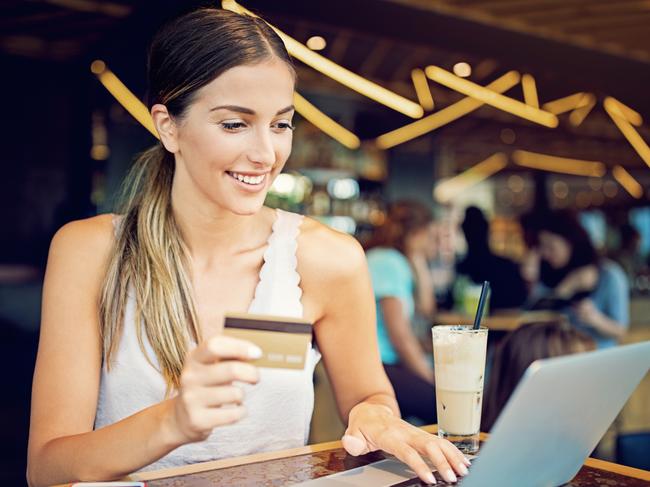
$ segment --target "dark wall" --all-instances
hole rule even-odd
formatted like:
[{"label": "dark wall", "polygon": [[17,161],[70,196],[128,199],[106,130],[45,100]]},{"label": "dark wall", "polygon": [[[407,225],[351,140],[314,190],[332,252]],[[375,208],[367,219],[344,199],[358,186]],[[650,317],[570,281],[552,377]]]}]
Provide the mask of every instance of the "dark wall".
[{"label": "dark wall", "polygon": [[0,79],[0,91],[3,95],[4,114],[0,119],[0,131],[3,140],[0,161],[2,172],[0,179],[0,220],[4,229],[0,234],[0,263],[22,263],[42,265],[53,229],[65,219],[89,212],[88,197],[90,166],[89,150],[90,146],[89,114],[87,95],[88,82],[75,65],[48,62],[4,56],[0,58],[0,72],[5,73]]}]

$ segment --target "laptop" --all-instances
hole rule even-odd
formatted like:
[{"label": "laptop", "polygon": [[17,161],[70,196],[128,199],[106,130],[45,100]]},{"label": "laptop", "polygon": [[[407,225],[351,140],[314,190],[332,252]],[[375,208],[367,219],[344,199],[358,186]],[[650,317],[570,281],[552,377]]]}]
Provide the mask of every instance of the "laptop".
[{"label": "laptop", "polygon": [[[579,354],[539,360],[530,365],[497,420],[491,432],[489,441],[483,444],[470,469],[470,473],[459,481],[462,487],[546,487],[559,486],[568,482],[575,476],[637,386],[650,368],[650,341]],[[412,470],[393,456],[378,462],[294,485],[308,487],[347,487],[351,486],[396,487],[407,487],[423,485]]]}]

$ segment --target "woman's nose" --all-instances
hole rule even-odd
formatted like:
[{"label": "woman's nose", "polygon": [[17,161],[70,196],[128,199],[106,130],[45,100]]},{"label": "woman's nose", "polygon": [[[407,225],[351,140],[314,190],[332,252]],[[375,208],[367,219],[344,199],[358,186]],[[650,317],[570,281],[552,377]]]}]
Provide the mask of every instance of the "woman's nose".
[{"label": "woman's nose", "polygon": [[267,166],[272,166],[276,161],[276,151],[271,136],[271,134],[265,131],[261,131],[255,134],[254,140],[251,141],[251,145],[248,152],[248,157],[251,162]]}]

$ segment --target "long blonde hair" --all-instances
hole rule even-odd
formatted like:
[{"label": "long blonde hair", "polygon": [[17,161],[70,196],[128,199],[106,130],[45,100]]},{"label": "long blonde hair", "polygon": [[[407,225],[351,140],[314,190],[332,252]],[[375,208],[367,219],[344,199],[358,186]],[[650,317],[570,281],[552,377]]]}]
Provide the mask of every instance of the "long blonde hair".
[{"label": "long blonde hair", "polygon": [[[100,329],[105,366],[109,369],[119,344],[128,298],[135,298],[135,323],[140,346],[146,358],[143,331],[150,343],[169,391],[179,387],[180,376],[190,340],[201,341],[201,335],[192,294],[192,281],[187,260],[189,255],[172,212],[171,192],[176,160],[160,143],[140,155],[126,178],[118,211],[122,216],[117,226],[115,240],[101,292],[99,306]],[[175,120],[182,120],[197,91],[228,69],[236,66],[256,64],[273,57],[283,60],[293,73],[291,61],[282,41],[263,20],[215,8],[202,8],[174,20],[157,33],[150,48],[148,67],[149,89],[149,105],[163,103]]]}]

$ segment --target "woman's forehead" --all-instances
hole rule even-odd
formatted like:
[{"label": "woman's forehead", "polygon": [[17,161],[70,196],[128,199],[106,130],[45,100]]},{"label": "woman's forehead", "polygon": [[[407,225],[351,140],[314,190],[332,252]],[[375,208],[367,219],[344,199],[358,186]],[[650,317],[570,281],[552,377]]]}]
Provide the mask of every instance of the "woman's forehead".
[{"label": "woman's forehead", "polygon": [[274,60],[258,64],[237,66],[227,70],[200,90],[195,101],[210,110],[218,106],[236,106],[248,108],[256,112],[274,114],[292,104],[294,88],[294,77],[292,71],[282,60]]}]

